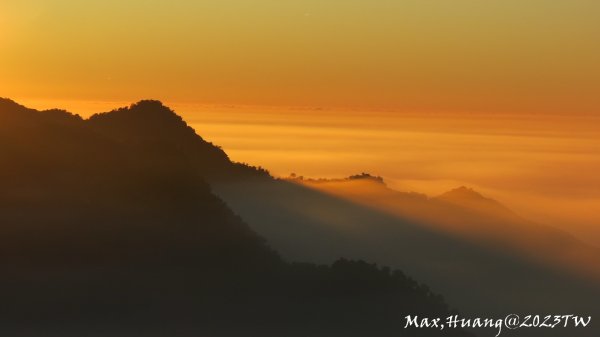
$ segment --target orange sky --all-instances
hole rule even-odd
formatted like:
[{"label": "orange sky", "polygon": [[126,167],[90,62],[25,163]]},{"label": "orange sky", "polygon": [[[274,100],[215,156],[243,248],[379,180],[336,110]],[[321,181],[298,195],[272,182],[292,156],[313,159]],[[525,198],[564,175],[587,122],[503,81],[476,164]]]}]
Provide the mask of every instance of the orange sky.
[{"label": "orange sky", "polygon": [[131,0],[1,0],[0,5],[0,91],[2,95],[18,99],[46,99],[104,101],[130,101],[151,97],[174,102],[309,106],[384,107],[404,111],[441,111],[597,113],[600,97],[600,43],[600,3],[593,0],[550,1],[544,0],[454,0],[332,0],[247,1],[243,0]]},{"label": "orange sky", "polygon": [[600,217],[592,210],[600,208],[600,122],[597,117],[600,111],[600,2],[593,0],[548,1],[544,0],[429,0],[301,0],[208,0],[202,1],[164,0],[128,1],[106,0],[1,0],[0,5],[0,95],[37,108],[60,107],[87,115],[147,98],[161,99],[179,111],[204,137],[224,147],[233,159],[264,166],[279,175],[294,172],[311,176],[341,176],[367,171],[385,176],[395,187],[435,194],[459,184],[469,184],[504,201],[530,217],[572,229],[581,236],[600,241]]}]

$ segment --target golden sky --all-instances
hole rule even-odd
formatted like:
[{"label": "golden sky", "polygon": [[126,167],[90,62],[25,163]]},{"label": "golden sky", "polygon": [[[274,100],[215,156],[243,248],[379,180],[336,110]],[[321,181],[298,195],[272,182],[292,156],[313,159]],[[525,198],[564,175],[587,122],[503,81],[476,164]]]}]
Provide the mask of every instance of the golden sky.
[{"label": "golden sky", "polygon": [[150,97],[171,101],[299,106],[344,106],[368,108],[382,107],[413,111],[461,111],[595,113],[600,105],[600,21],[600,2],[593,0],[550,1],[546,0],[285,0],[129,0],[1,0],[0,5],[0,93],[19,100],[34,99],[129,101]]},{"label": "golden sky", "polygon": [[224,147],[233,159],[263,166],[282,176],[293,171],[308,176],[341,176],[366,171],[384,176],[395,188],[435,194],[465,183],[504,201],[527,216],[571,230],[600,242],[600,197],[600,54],[600,0],[197,0],[0,0],[0,95],[37,108],[61,107],[85,115],[125,105],[143,98],[156,98],[177,109],[204,137]]}]

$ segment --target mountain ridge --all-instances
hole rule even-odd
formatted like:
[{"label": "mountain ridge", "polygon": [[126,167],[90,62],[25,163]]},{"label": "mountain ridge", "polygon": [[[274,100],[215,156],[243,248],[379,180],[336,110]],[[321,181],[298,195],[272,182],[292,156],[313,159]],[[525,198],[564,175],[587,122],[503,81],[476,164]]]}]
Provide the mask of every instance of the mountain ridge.
[{"label": "mountain ridge", "polygon": [[[57,110],[42,112],[0,100],[0,265],[7,276],[0,280],[0,293],[4,306],[11,309],[0,316],[0,333],[11,336],[153,335],[270,336],[299,337],[309,335],[346,336],[356,337],[401,335],[436,336],[436,331],[402,330],[401,314],[447,315],[453,312],[440,296],[402,273],[354,259],[339,259],[333,264],[290,263],[282,259],[265,240],[213,192],[203,175],[216,173],[201,154],[186,152],[205,149],[194,140],[180,148],[164,139],[148,140],[146,132],[157,125],[143,126],[139,135],[125,135],[122,128],[129,123],[112,115],[108,122],[89,122]],[[196,140],[189,129],[155,103],[149,105],[156,108],[157,119],[167,118]],[[235,164],[220,159],[216,169],[225,168],[227,174],[237,174]],[[469,336],[464,330],[455,330],[451,336]],[[132,107],[120,110],[127,115]]]}]

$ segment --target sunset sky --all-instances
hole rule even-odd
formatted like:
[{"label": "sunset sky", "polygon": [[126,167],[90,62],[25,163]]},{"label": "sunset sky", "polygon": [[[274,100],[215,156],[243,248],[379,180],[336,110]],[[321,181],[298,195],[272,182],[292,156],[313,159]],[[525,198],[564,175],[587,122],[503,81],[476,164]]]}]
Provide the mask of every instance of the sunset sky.
[{"label": "sunset sky", "polygon": [[569,229],[600,244],[600,217],[592,210],[600,208],[600,29],[600,1],[592,0],[342,0],[144,0],[0,0],[0,95],[36,108],[62,107],[85,116],[147,98],[159,99],[177,110],[202,136],[224,147],[233,159],[267,167],[277,176],[294,172],[311,176],[341,176],[366,171],[385,176],[397,189],[410,189],[435,194],[459,184],[468,184],[499,198],[528,217]]},{"label": "sunset sky", "polygon": [[20,99],[103,100],[131,101],[143,97],[156,97],[169,101],[312,106],[390,107],[400,110],[535,112],[597,112],[600,71],[600,2],[593,0],[548,1],[544,0],[424,0],[285,0],[202,0],[198,1],[176,0],[1,0],[0,5],[0,85],[3,95]]}]

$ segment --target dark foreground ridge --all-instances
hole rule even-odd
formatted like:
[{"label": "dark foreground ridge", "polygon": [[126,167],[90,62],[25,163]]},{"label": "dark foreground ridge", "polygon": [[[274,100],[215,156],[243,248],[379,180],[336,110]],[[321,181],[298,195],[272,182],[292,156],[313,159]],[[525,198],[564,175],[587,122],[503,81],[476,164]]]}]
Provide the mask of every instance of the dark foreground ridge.
[{"label": "dark foreground ridge", "polygon": [[[213,194],[207,181],[245,176],[269,177],[265,170],[231,162],[223,151],[197,136],[182,119],[157,101],[145,101],[85,120],[61,110],[39,111],[26,108],[6,99],[0,99],[0,262],[4,274],[0,282],[3,312],[0,316],[0,333],[7,336],[276,336],[441,336],[436,330],[405,330],[403,317],[409,314],[441,318],[451,313],[441,297],[402,273],[363,262],[341,259],[330,265],[285,262],[221,200]],[[467,336],[462,330],[447,331],[443,336]]]}]

